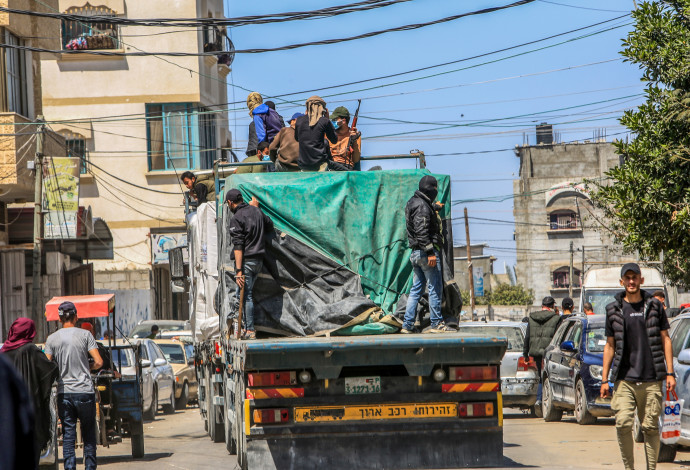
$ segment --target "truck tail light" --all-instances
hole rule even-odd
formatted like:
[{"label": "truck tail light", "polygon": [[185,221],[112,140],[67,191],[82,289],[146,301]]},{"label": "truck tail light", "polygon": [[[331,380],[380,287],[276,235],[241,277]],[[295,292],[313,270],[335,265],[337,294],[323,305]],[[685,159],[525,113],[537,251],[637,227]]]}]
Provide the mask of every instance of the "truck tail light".
[{"label": "truck tail light", "polygon": [[283,408],[279,409],[258,409],[253,411],[253,422],[259,424],[269,424],[284,423],[289,422],[289,412],[287,408]]},{"label": "truck tail light", "polygon": [[461,418],[467,418],[482,417],[493,416],[494,412],[494,407],[493,403],[488,402],[486,403],[460,403],[458,406],[458,416]]},{"label": "truck tail light", "polygon": [[222,354],[221,344],[217,341],[215,341],[215,355],[219,358]]},{"label": "truck tail light", "polygon": [[537,366],[535,361],[532,356],[525,358],[524,356],[520,356],[518,360],[517,369],[519,371],[527,371],[530,369],[537,370]]},{"label": "truck tail light", "polygon": [[452,367],[449,367],[449,381],[465,381],[488,380],[498,380],[498,368],[495,366],[476,366]]},{"label": "truck tail light", "polygon": [[295,371],[280,371],[278,372],[254,373],[248,373],[248,386],[253,387],[280,386],[297,385],[297,375]]}]

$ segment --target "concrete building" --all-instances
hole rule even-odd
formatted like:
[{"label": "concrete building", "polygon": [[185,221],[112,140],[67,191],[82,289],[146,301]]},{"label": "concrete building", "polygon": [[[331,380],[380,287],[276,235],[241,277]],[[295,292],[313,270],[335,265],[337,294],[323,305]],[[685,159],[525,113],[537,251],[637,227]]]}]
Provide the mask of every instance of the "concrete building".
[{"label": "concrete building", "polygon": [[[184,170],[209,169],[231,143],[227,120],[227,76],[230,69],[221,51],[226,50],[226,37],[218,28],[165,28],[134,26],[115,26],[107,23],[62,21],[62,49],[82,41],[90,49],[103,49],[123,53],[142,52],[218,52],[218,56],[184,57],[61,54],[43,59],[43,108],[48,121],[61,121],[51,127],[65,137],[70,154],[83,157],[81,205],[90,207],[108,222],[114,238],[114,260],[95,262],[95,287],[97,293],[115,293],[118,316],[125,334],[139,320],[153,318],[185,319],[188,315],[185,294],[172,294],[166,253],[169,248],[187,243],[184,231],[183,192],[179,177]],[[131,18],[220,18],[224,16],[223,0],[201,0],[178,2],[163,0],[100,0],[92,5],[85,0],[59,0],[59,12],[90,16],[111,16]]]},{"label": "concrete building", "polygon": [[[491,291],[493,272],[493,264],[496,259],[493,255],[483,253],[488,246],[485,242],[478,244],[471,244],[470,251],[473,268],[473,274],[475,286],[481,285],[483,291],[487,292]],[[467,261],[467,245],[453,246],[455,271],[454,276],[456,282],[462,291],[470,291],[469,275]]]},{"label": "concrete building", "polygon": [[[540,304],[542,298],[550,294],[558,303],[567,296],[571,285],[576,307],[579,302],[581,279],[585,270],[635,260],[629,256],[625,256],[598,221],[598,215],[591,202],[583,180],[602,178],[607,170],[619,164],[619,158],[612,144],[606,141],[567,143],[554,143],[550,125],[538,127],[537,145],[516,146],[515,152],[520,161],[520,178],[514,181],[514,204],[515,236],[517,252],[517,282],[534,290],[536,304]],[[570,278],[571,243],[573,248],[573,276]]]}]

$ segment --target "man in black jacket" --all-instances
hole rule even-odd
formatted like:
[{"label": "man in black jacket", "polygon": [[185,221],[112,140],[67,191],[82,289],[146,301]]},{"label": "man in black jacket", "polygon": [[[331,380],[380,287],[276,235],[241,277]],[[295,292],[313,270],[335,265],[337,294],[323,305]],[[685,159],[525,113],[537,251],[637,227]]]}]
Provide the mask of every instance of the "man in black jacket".
[{"label": "man in black jacket", "polygon": [[326,171],[330,158],[330,148],[325,139],[335,144],[339,141],[332,123],[328,118],[329,114],[324,101],[319,96],[313,96],[306,101],[307,111],[306,115],[299,117],[296,122],[294,138],[299,144],[299,153],[298,164],[302,171]]},{"label": "man in black jacket", "polygon": [[615,383],[611,406],[616,413],[616,428],[618,441],[625,469],[634,469],[634,448],[632,430],[635,409],[638,414],[644,439],[648,470],[655,470],[660,446],[658,422],[662,407],[662,384],[665,379],[667,392],[673,391],[676,384],[673,368],[672,345],[668,332],[669,324],[662,304],[648,292],[640,289],[644,281],[639,266],[634,263],[627,263],[622,267],[620,284],[625,290],[615,296],[615,301],[607,305],[605,333],[608,339],[604,348],[601,393],[603,399],[610,394],[609,380]]},{"label": "man in black jacket", "polygon": [[427,175],[420,180],[419,188],[408,202],[405,209],[405,213],[409,246],[412,250],[410,261],[413,267],[413,285],[409,296],[401,333],[412,333],[416,316],[417,306],[426,285],[428,284],[431,327],[425,331],[431,333],[436,333],[448,331],[441,314],[442,284],[442,276],[440,258],[440,254],[443,244],[440,219],[437,212],[443,205],[434,202],[438,193],[438,182],[433,176]]},{"label": "man in black jacket", "polygon": [[226,196],[226,203],[234,215],[230,223],[229,230],[233,245],[233,257],[235,261],[235,278],[237,286],[236,296],[239,302],[242,286],[245,290],[245,305],[243,318],[245,323],[245,339],[255,339],[253,286],[263,266],[263,257],[265,253],[265,238],[273,229],[273,224],[270,218],[263,214],[259,207],[259,202],[255,198],[248,204],[244,202],[240,191],[236,189],[230,189]]}]

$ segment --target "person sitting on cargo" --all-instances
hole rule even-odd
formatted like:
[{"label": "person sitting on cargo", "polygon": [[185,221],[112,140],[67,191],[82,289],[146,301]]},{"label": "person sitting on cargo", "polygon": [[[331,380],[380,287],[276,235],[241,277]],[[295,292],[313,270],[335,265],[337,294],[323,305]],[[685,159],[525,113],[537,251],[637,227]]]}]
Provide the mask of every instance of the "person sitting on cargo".
[{"label": "person sitting on cargo", "polygon": [[158,336],[159,332],[159,328],[158,325],[154,324],[151,328],[151,333],[146,337],[150,339],[154,339]]},{"label": "person sitting on cargo", "polygon": [[236,297],[238,302],[244,297],[243,315],[244,331],[243,338],[248,339],[256,339],[254,320],[254,301],[253,290],[254,284],[263,266],[263,257],[265,253],[265,237],[273,231],[273,221],[260,210],[258,201],[254,198],[249,204],[244,202],[242,195],[238,189],[230,189],[226,195],[226,202],[230,210],[234,215],[230,222],[229,232],[233,245],[232,257],[235,262]]},{"label": "person sitting on cargo", "polygon": [[334,127],[328,118],[329,114],[325,102],[319,96],[312,96],[306,101],[307,114],[297,119],[295,127],[295,139],[299,144],[299,152],[298,165],[302,171],[327,171],[330,158],[330,150],[325,139],[334,145],[338,140]]},{"label": "person sitting on cargo", "polygon": [[247,107],[252,120],[249,125],[248,134],[248,145],[245,153],[249,157],[256,155],[258,144],[265,141],[270,144],[279,131],[284,125],[283,118],[279,115],[275,109],[275,104],[269,101],[264,103],[261,95],[256,92],[251,92],[247,98]]},{"label": "person sitting on cargo", "polygon": [[[257,150],[255,155],[245,158],[241,163],[255,163],[263,161],[269,160],[268,154],[269,152],[269,144],[266,142],[260,142],[257,147]],[[237,167],[235,174],[239,174],[260,173],[264,172],[266,168],[264,165],[248,165],[246,166],[241,166]]]},{"label": "person sitting on cargo", "polygon": [[583,309],[585,314],[588,315],[593,315],[595,314],[592,304],[589,302],[585,302],[583,305]]},{"label": "person sitting on cargo", "polygon": [[295,138],[295,128],[296,120],[305,114],[297,112],[293,115],[289,122],[289,126],[282,128],[271,144],[269,150],[269,157],[274,163],[277,172],[292,172],[301,171],[298,164],[299,152],[299,145]]},{"label": "person sitting on cargo", "polygon": [[[329,164],[329,169],[337,171],[352,171],[360,160],[361,154],[361,133],[355,128],[349,128],[350,114],[346,107],[340,106],[334,110],[330,117],[336,129],[337,142],[330,144],[330,149],[332,160]],[[354,140],[354,144],[350,147],[350,140],[351,136]]]},{"label": "person sitting on cargo", "polygon": [[191,193],[197,200],[198,204],[216,200],[215,187],[214,180],[207,177],[202,179],[197,177],[190,171],[185,171],[180,178],[183,183]]},{"label": "person sitting on cargo", "polygon": [[[533,357],[537,365],[538,373],[541,380],[541,369],[543,356],[546,348],[551,341],[559,324],[561,318],[555,305],[555,300],[550,296],[546,296],[542,301],[542,305],[541,310],[530,313],[524,340],[523,354],[525,358]],[[539,413],[541,410],[542,386],[540,381],[535,408]]]},{"label": "person sitting on cargo", "polygon": [[408,202],[405,208],[405,214],[409,246],[412,250],[410,260],[413,270],[413,284],[408,300],[401,332],[405,334],[413,332],[414,324],[417,314],[417,306],[426,286],[428,286],[430,315],[431,325],[425,332],[430,333],[439,333],[453,330],[445,325],[441,312],[442,288],[442,275],[440,257],[440,252],[443,245],[443,238],[439,221],[436,213],[440,206],[434,203],[438,194],[438,182],[432,175],[426,175],[420,180],[419,188]]}]

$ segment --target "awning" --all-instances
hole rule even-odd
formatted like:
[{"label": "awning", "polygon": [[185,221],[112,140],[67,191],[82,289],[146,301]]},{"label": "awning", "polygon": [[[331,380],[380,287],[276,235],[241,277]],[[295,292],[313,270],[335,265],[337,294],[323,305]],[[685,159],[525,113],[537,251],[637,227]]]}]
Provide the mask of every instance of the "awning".
[{"label": "awning", "polygon": [[77,310],[77,315],[78,319],[100,317],[108,317],[110,313],[114,311],[115,303],[115,298],[114,294],[104,294],[100,295],[88,295],[76,296],[54,297],[46,304],[46,309],[45,314],[47,321],[55,321],[59,320],[58,307],[62,302],[69,301],[73,303]]}]

